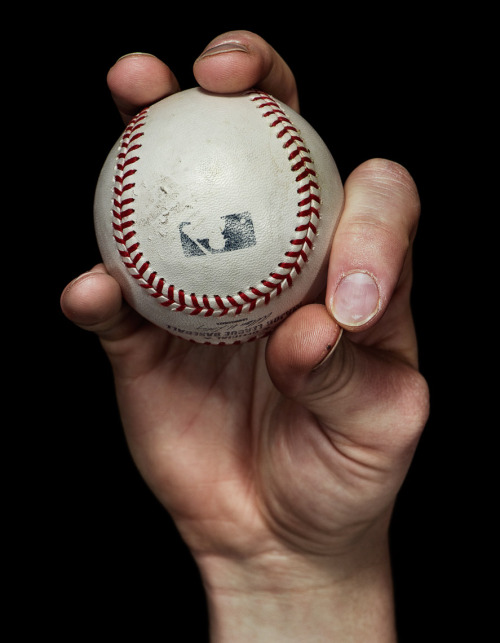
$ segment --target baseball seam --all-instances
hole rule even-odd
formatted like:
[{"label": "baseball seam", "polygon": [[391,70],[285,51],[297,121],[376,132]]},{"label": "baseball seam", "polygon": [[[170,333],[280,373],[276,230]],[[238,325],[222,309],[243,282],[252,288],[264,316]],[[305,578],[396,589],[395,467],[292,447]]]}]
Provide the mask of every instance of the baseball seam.
[{"label": "baseball seam", "polygon": [[320,215],[320,191],[313,162],[299,132],[277,102],[267,93],[250,91],[248,97],[262,113],[261,115],[276,132],[276,137],[281,141],[297,183],[297,224],[288,250],[275,270],[257,285],[231,296],[187,294],[166,281],[150,264],[141,251],[134,227],[134,217],[133,176],[137,170],[137,164],[140,159],[138,153],[141,147],[140,139],[144,134],[143,129],[147,120],[149,108],[145,109],[132,119],[124,132],[119,147],[115,170],[113,192],[112,221],[113,232],[119,254],[130,275],[161,305],[180,312],[184,311],[190,315],[217,316],[246,313],[280,295],[284,288],[291,286],[296,275],[300,274],[312,248]]}]

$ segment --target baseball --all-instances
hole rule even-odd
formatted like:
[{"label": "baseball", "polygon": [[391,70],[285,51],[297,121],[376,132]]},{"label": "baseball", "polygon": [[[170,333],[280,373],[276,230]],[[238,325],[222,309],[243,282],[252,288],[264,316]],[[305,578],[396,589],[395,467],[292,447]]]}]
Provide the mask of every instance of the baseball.
[{"label": "baseball", "polygon": [[240,343],[265,337],[294,310],[316,297],[325,275],[331,244],[343,202],[343,188],[335,162],[321,137],[300,115],[268,94],[256,90],[234,95],[214,95],[197,87],[175,94],[143,110],[129,124],[105,161],[97,184],[94,214],[97,239],[104,264],[120,285],[127,302],[146,319],[174,335],[194,342],[220,345]]}]

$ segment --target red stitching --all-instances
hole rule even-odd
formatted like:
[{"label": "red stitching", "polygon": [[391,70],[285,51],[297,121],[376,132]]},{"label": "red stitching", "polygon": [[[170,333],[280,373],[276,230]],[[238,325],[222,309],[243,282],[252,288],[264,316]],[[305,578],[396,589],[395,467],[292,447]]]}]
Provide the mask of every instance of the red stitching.
[{"label": "red stitching", "polygon": [[296,192],[301,197],[297,203],[298,211],[296,215],[299,220],[295,230],[299,237],[290,241],[291,246],[298,249],[284,253],[289,260],[282,261],[278,267],[282,272],[272,272],[256,286],[232,296],[185,294],[184,290],[178,290],[155,271],[150,271],[150,262],[143,259],[139,242],[135,239],[133,197],[130,192],[135,186],[133,177],[137,170],[133,166],[141,159],[137,153],[141,147],[139,140],[144,134],[142,130],[147,120],[148,109],[144,110],[130,122],[123,134],[117,159],[114,181],[114,197],[112,213],[113,218],[112,225],[119,254],[130,273],[151,296],[159,300],[160,305],[179,311],[188,310],[190,315],[221,316],[231,313],[237,315],[244,311],[252,311],[259,303],[268,304],[272,297],[280,294],[284,286],[292,286],[294,273],[299,274],[308,259],[308,253],[312,246],[312,239],[317,231],[316,225],[319,218],[319,187],[315,180],[316,174],[309,152],[296,128],[276,101],[270,96],[262,92],[248,92],[248,97],[262,113],[262,117],[269,120],[269,127],[277,128],[276,137],[280,139],[284,138],[283,149],[287,150],[292,172],[296,173],[295,180],[299,185]]}]

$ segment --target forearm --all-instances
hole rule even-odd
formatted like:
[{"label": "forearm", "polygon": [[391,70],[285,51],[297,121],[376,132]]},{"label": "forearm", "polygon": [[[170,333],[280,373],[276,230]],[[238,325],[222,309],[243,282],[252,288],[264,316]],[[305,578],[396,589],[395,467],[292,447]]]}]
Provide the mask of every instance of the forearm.
[{"label": "forearm", "polygon": [[395,630],[393,592],[390,564],[388,557],[344,579],[335,578],[327,569],[318,568],[316,583],[308,572],[301,583],[302,570],[295,568],[289,579],[283,578],[286,572],[262,571],[261,575],[252,576],[256,570],[243,569],[235,563],[221,563],[219,572],[215,576],[221,579],[219,583],[206,582],[210,620],[211,642],[216,643],[287,643],[304,642],[379,643],[393,643],[397,640]]}]

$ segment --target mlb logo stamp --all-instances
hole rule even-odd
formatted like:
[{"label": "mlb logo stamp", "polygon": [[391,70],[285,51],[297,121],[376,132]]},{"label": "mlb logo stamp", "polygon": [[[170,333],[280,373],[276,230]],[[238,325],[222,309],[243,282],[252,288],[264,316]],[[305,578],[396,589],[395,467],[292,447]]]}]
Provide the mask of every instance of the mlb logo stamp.
[{"label": "mlb logo stamp", "polygon": [[217,254],[231,252],[256,245],[256,241],[253,223],[249,212],[225,215],[211,221],[204,221],[193,223],[185,221],[179,225],[180,239],[183,252],[186,257],[200,256],[210,254]]}]

